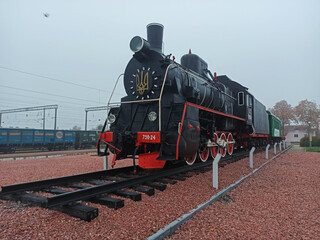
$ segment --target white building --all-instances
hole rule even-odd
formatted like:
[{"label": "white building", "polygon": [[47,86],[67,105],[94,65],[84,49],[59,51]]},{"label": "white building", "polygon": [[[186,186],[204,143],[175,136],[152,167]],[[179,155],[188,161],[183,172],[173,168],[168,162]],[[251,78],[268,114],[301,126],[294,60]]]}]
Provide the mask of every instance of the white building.
[{"label": "white building", "polygon": [[[308,126],[306,125],[293,125],[291,126],[285,126],[285,133],[287,133],[285,137],[287,142],[300,142],[301,138],[308,136]],[[312,130],[311,128],[310,133],[312,136],[316,136],[316,132],[313,128]]]}]

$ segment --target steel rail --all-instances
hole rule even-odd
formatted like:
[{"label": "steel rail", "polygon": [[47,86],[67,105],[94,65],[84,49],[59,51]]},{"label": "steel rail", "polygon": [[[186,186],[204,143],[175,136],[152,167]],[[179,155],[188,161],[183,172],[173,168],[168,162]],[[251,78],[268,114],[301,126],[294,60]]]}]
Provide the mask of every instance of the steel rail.
[{"label": "steel rail", "polygon": [[[47,200],[46,207],[50,208],[81,200],[85,200],[102,194],[111,193],[116,191],[120,189],[132,187],[132,186],[154,181],[157,179],[167,177],[185,172],[190,171],[196,170],[204,167],[212,165],[212,160],[210,160],[205,162],[201,162],[191,166],[185,166],[177,168],[168,169],[157,172],[150,175],[139,177],[127,179],[111,183],[107,183],[102,185],[96,186],[90,188],[82,189],[67,193],[57,195],[48,197]],[[231,159],[234,157],[243,157],[248,155],[247,151],[239,153],[241,154],[229,156],[223,159],[226,161]]]},{"label": "steel rail", "polygon": [[[116,182],[108,183],[84,189],[77,190],[70,192],[44,198],[42,202],[42,206],[48,208],[52,208],[65,205],[69,203],[87,199],[107,193],[111,193],[116,191],[122,189],[145,183],[154,181],[158,179],[175,175],[189,171],[197,170],[212,164],[212,160],[198,163],[191,166],[184,166],[176,168],[162,170],[146,176],[135,177],[118,181]],[[35,191],[49,187],[65,185],[70,183],[84,180],[101,178],[115,175],[121,173],[131,173],[134,167],[129,167],[110,170],[107,170],[82,174],[49,179],[12,185],[2,186],[2,192],[0,192],[0,198],[11,194],[22,193],[26,191]],[[227,161],[235,157],[236,158],[248,156],[248,152],[241,152],[227,157],[222,160]]]},{"label": "steel rail", "polygon": [[139,177],[122,180],[117,182],[109,183],[84,189],[82,189],[67,193],[57,195],[48,197],[47,200],[46,207],[50,208],[81,200],[85,200],[99,195],[107,193],[111,193],[124,188],[128,188],[132,186],[137,185],[156,180],[156,179],[170,176],[188,171],[194,170],[210,165],[211,161],[203,163],[199,163],[195,165],[189,166],[185,166],[161,171],[150,175]]}]

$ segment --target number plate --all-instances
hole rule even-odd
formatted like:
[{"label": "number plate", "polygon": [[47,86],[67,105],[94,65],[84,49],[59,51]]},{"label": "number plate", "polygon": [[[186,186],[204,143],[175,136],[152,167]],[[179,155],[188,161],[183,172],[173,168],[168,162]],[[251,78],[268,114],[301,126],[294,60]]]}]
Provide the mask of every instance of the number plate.
[{"label": "number plate", "polygon": [[160,132],[138,132],[137,137],[138,142],[143,143],[160,143]]}]

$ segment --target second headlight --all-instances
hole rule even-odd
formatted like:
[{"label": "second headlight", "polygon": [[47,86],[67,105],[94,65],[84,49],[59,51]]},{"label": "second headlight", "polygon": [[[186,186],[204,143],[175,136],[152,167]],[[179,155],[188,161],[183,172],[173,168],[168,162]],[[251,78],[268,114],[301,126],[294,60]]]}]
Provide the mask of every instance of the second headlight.
[{"label": "second headlight", "polygon": [[157,118],[157,113],[152,111],[152,112],[149,113],[148,116],[149,121],[153,121],[152,122],[156,120]]},{"label": "second headlight", "polygon": [[108,120],[110,124],[114,123],[116,119],[116,116],[114,114],[110,113],[108,117]]}]

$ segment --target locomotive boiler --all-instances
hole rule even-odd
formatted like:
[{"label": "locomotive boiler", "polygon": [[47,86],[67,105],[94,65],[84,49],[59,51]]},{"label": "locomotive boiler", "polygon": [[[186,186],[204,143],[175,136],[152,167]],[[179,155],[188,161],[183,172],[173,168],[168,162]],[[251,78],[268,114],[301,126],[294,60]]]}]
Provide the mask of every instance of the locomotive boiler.
[{"label": "locomotive boiler", "polygon": [[171,55],[165,55],[162,50],[163,28],[162,24],[152,23],[147,26],[147,40],[139,36],[134,36],[130,42],[130,48],[134,53],[123,74],[123,82],[127,96],[122,97],[119,103],[109,103],[109,112],[98,142],[98,155],[108,154],[108,150],[113,153],[113,164],[118,160],[132,157],[134,162],[137,155],[139,159],[139,166],[143,168],[161,168],[167,163],[185,160],[187,164],[192,165],[198,157],[202,161],[207,161],[210,155],[214,158],[219,151],[223,155],[232,154],[235,148],[245,148],[254,145],[262,145],[267,143],[269,130],[268,117],[265,106],[256,99],[249,93],[247,88],[223,75],[218,76],[210,71],[206,62],[198,56],[190,52],[181,57],[180,65]]}]

